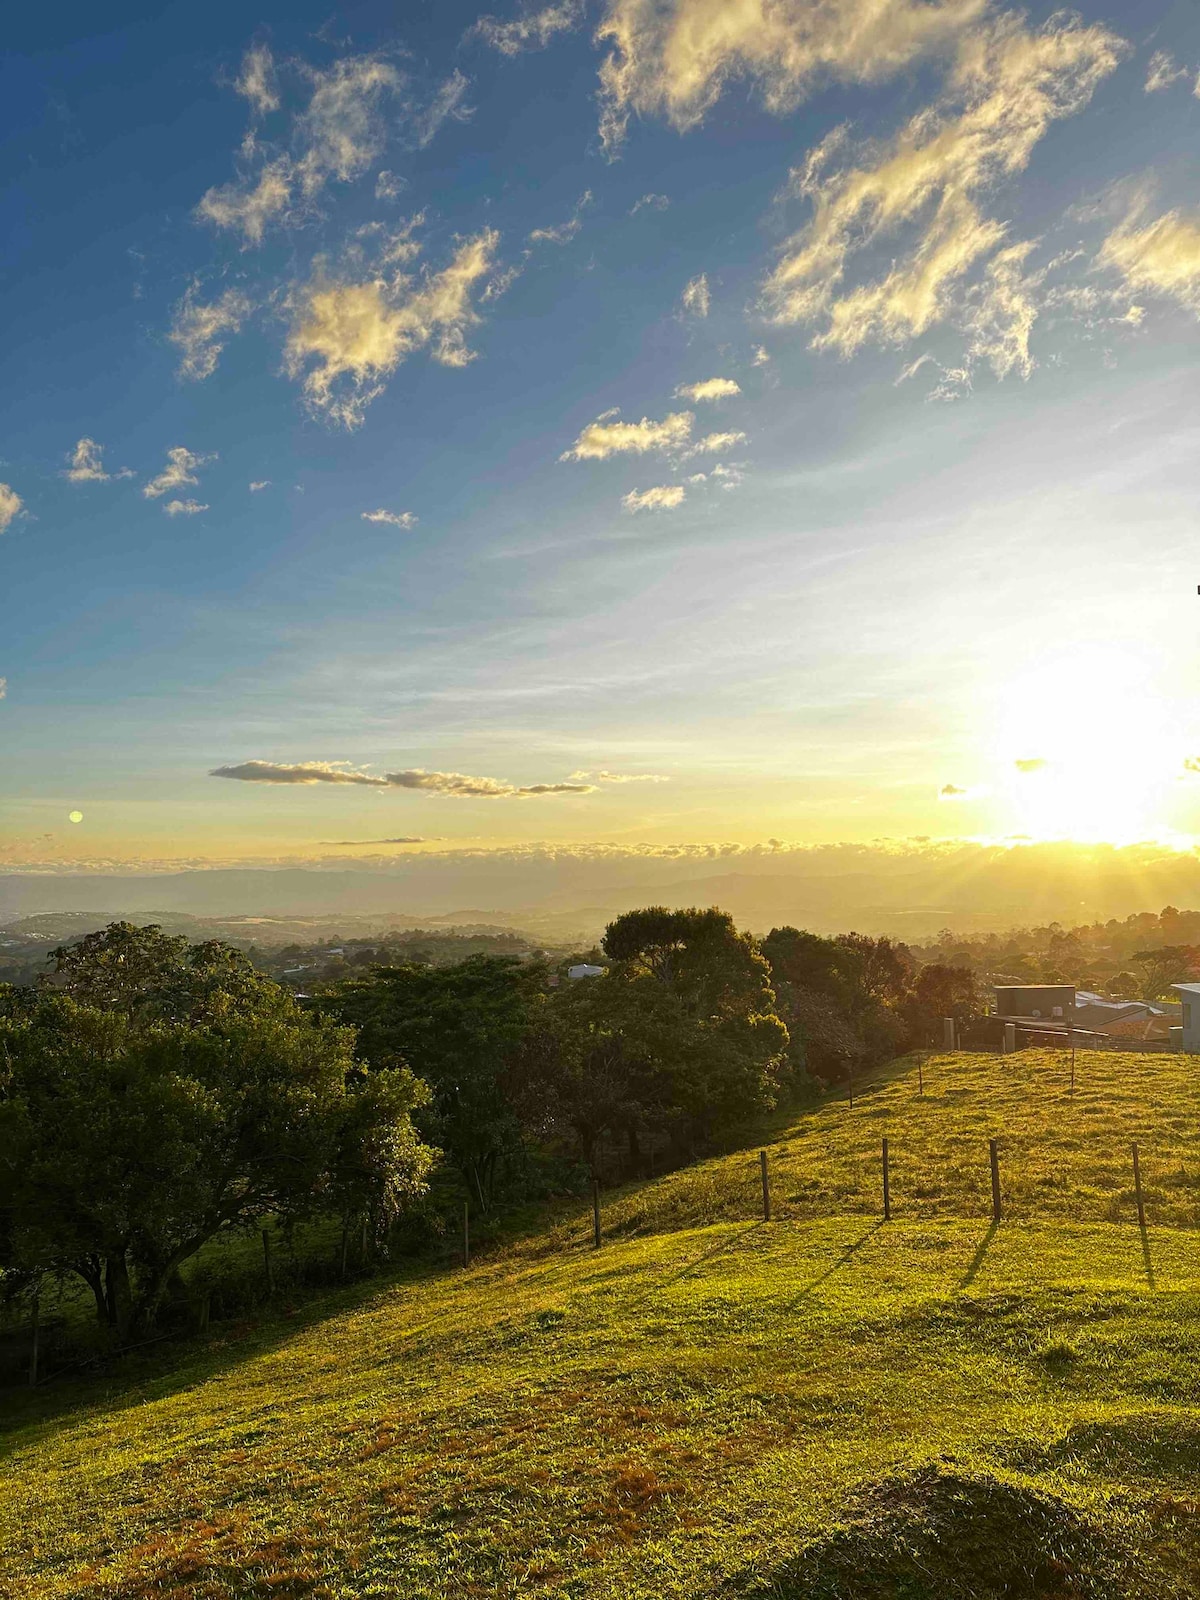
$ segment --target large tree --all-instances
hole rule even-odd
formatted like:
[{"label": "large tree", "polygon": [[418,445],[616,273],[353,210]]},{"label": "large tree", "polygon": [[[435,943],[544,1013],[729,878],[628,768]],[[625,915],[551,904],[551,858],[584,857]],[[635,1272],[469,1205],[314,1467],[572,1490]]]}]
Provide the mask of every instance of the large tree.
[{"label": "large tree", "polygon": [[523,1121],[510,1081],[516,1054],[533,1026],[544,993],[545,973],[541,967],[481,954],[439,969],[413,965],[375,968],[369,975],[344,981],[320,995],[314,1004],[325,1014],[357,1027],[359,1051],[371,1062],[404,1061],[431,1087],[431,1100],[421,1116],[421,1125],[457,1168],[482,1210],[491,1208],[503,1162],[516,1158],[522,1147]]},{"label": "large tree", "polygon": [[352,1031],[304,1013],[287,993],[253,973],[236,951],[164,949],[154,929],[141,938],[121,925],[92,941],[86,958],[59,960],[65,990],[9,991],[0,999],[0,1267],[10,1271],[71,1271],[89,1283],[101,1318],[125,1339],[136,1326],[153,1321],[179,1269],[214,1236],[271,1215],[298,1215],[320,1207],[353,1208],[384,1222],[421,1190],[435,1153],[418,1139],[410,1115],[428,1092],[403,1065],[370,1071],[354,1059]]}]

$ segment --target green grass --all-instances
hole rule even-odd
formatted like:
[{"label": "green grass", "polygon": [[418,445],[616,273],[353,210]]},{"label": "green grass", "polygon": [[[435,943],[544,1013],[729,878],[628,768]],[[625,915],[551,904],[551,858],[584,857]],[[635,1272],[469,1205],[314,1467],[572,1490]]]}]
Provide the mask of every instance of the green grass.
[{"label": "green grass", "polygon": [[[563,1595],[609,1600],[1023,1600],[1180,1600],[1200,1594],[1200,1240],[1185,1224],[1196,1217],[1196,1087],[1187,1058],[1084,1056],[1073,1107],[1054,1088],[1061,1057],[942,1057],[929,1064],[925,1099],[915,1096],[915,1062],[901,1063],[863,1100],[823,1105],[774,1140],[776,1221],[756,1221],[757,1167],[745,1151],[608,1198],[604,1249],[584,1250],[582,1213],[465,1271],[423,1271],[337,1295],[299,1317],[213,1340],[169,1372],[145,1370],[88,1390],[50,1390],[23,1403],[23,1424],[6,1436],[0,1508],[0,1594],[7,1600],[180,1600]],[[1145,1236],[1134,1219],[1124,1164],[1132,1137],[1143,1146],[1153,1203]],[[986,1139],[1001,1137],[1010,1219],[991,1225]],[[895,1220],[879,1221],[877,1141],[886,1132],[896,1153]]]}]

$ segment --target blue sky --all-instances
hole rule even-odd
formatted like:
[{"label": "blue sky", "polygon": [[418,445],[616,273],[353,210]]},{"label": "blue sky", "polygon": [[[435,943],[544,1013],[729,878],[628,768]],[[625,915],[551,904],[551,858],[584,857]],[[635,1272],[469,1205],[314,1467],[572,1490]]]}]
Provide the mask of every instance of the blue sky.
[{"label": "blue sky", "polygon": [[1077,19],[966,0],[567,0],[489,15],[472,6],[119,6],[31,10],[10,25],[0,80],[5,380],[0,390],[0,859],[8,868],[372,859],[405,850],[630,847],[1015,835],[1187,839],[1200,830],[1196,680],[1197,317],[1200,313],[1200,16],[1193,5],[1087,7]]}]

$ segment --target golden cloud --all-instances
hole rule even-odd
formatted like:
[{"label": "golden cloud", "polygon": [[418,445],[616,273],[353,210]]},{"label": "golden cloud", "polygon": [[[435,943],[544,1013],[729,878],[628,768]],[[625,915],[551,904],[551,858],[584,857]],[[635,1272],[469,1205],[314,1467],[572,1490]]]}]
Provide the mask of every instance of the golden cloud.
[{"label": "golden cloud", "polygon": [[205,305],[197,300],[192,285],[176,308],[168,338],[181,352],[179,372],[182,377],[201,381],[211,375],[224,348],[227,335],[236,334],[253,308],[253,302],[240,290],[230,288],[214,301]]},{"label": "golden cloud", "polygon": [[466,343],[467,331],[481,321],[471,301],[472,291],[491,268],[500,235],[489,228],[462,243],[447,268],[416,281],[402,275],[356,283],[320,280],[292,296],[293,323],[286,343],[285,362],[290,376],[301,377],[308,402],[349,429],[361,423],[367,405],[381,392],[386,378],[414,351],[429,346],[434,359],[447,366],[463,366],[474,358]]},{"label": "golden cloud", "polygon": [[1101,264],[1116,268],[1131,289],[1159,293],[1175,299],[1200,314],[1200,222],[1173,209],[1142,227],[1137,226],[1138,212],[1105,240],[1100,255]]},{"label": "golden cloud", "polygon": [[573,445],[559,457],[562,461],[602,460],[619,453],[644,454],[651,451],[668,451],[683,448],[688,443],[695,418],[691,412],[670,413],[659,422],[644,417],[637,423],[614,420],[616,412],[608,412],[584,428]]},{"label": "golden cloud", "polygon": [[[1125,44],[1107,28],[1058,20],[1033,33],[1013,16],[962,37],[944,103],[916,114],[892,141],[851,151],[845,129],[836,130],[814,150],[795,178],[797,192],[813,201],[813,220],[787,243],[764,288],[764,305],[778,323],[825,323],[812,345],[850,355],[868,341],[899,343],[918,335],[949,314],[963,278],[1003,243],[1007,227],[981,210],[981,196],[999,180],[1022,170],[1051,123],[1079,111],[1120,60]],[[1016,245],[978,290],[985,307],[981,323],[1003,366],[1023,365],[1031,309],[1015,275],[1030,246]],[[846,288],[847,271],[858,252],[910,226],[916,240],[881,279]]]},{"label": "golden cloud", "polygon": [[19,494],[6,483],[0,482],[0,534],[6,531],[22,509],[23,502]]},{"label": "golden cloud", "polygon": [[740,385],[734,380],[722,377],[716,377],[679,387],[675,391],[675,397],[689,399],[695,402],[712,401],[741,394]]},{"label": "golden cloud", "polygon": [[648,510],[657,511],[677,508],[684,500],[686,496],[685,488],[681,485],[665,485],[651,487],[643,491],[634,489],[622,497],[622,503],[626,510],[632,513]]},{"label": "golden cloud", "polygon": [[611,152],[621,144],[631,114],[662,116],[681,131],[699,123],[732,77],[751,80],[769,111],[780,113],[792,109],[820,77],[863,83],[882,81],[924,56],[948,48],[962,31],[983,17],[988,0],[718,0],[609,0],[596,39],[612,47],[601,67],[602,141]]},{"label": "golden cloud", "polygon": [[198,468],[217,458],[215,453],[208,454],[194,453],[183,447],[173,447],[167,450],[168,464],[163,471],[143,486],[143,495],[148,498],[156,498],[172,490],[197,485],[199,480],[195,474]]}]

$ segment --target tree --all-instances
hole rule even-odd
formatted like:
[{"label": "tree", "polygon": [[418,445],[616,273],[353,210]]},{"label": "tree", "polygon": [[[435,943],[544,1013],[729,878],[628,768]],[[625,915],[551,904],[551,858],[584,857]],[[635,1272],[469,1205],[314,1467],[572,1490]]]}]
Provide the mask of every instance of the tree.
[{"label": "tree", "polygon": [[543,970],[505,957],[475,955],[456,965],[434,968],[411,965],[374,969],[369,976],[351,978],[321,993],[313,1004],[321,1012],[358,1028],[358,1049],[367,1060],[380,1065],[403,1059],[431,1088],[431,1100],[419,1118],[423,1131],[446,1152],[483,1210],[491,1209],[501,1164],[522,1148],[523,1129],[506,1082],[514,1055],[532,1026],[542,996]]},{"label": "tree", "polygon": [[[250,1225],[268,1214],[290,1217],[350,1203],[384,1223],[422,1189],[435,1154],[418,1139],[410,1115],[428,1091],[399,1065],[371,1073],[354,1060],[352,1032],[303,1013],[286,991],[243,970],[239,954],[164,949],[153,929],[141,940],[121,926],[91,943],[92,968],[83,957],[68,967],[68,991],[9,991],[0,1002],[0,1267],[6,1271],[71,1271],[89,1283],[100,1316],[124,1341],[136,1327],[153,1322],[182,1265],[218,1233]],[[231,980],[225,990],[215,977],[223,968]]]},{"label": "tree", "polygon": [[1139,997],[1144,1001],[1150,1003],[1167,994],[1172,984],[1190,981],[1196,973],[1198,962],[1198,953],[1194,948],[1186,946],[1164,946],[1159,948],[1140,951],[1132,957],[1133,964],[1139,969]]},{"label": "tree", "polygon": [[605,977],[593,980],[599,1001],[614,1008],[627,1052],[642,1062],[642,1077],[652,1076],[665,1103],[685,1114],[693,1135],[705,1137],[719,1124],[741,1119],[774,1103],[788,1043],[787,1030],[777,1013],[769,966],[749,935],[738,931],[729,915],[717,909],[676,911],[657,906],[625,914],[608,926],[602,944],[615,968]]},{"label": "tree", "polygon": [[941,1018],[952,1017],[960,1024],[972,1023],[983,1013],[982,1000],[974,974],[968,968],[940,963],[931,963],[921,968],[903,1003],[903,1010],[913,1043],[940,1042]]}]

